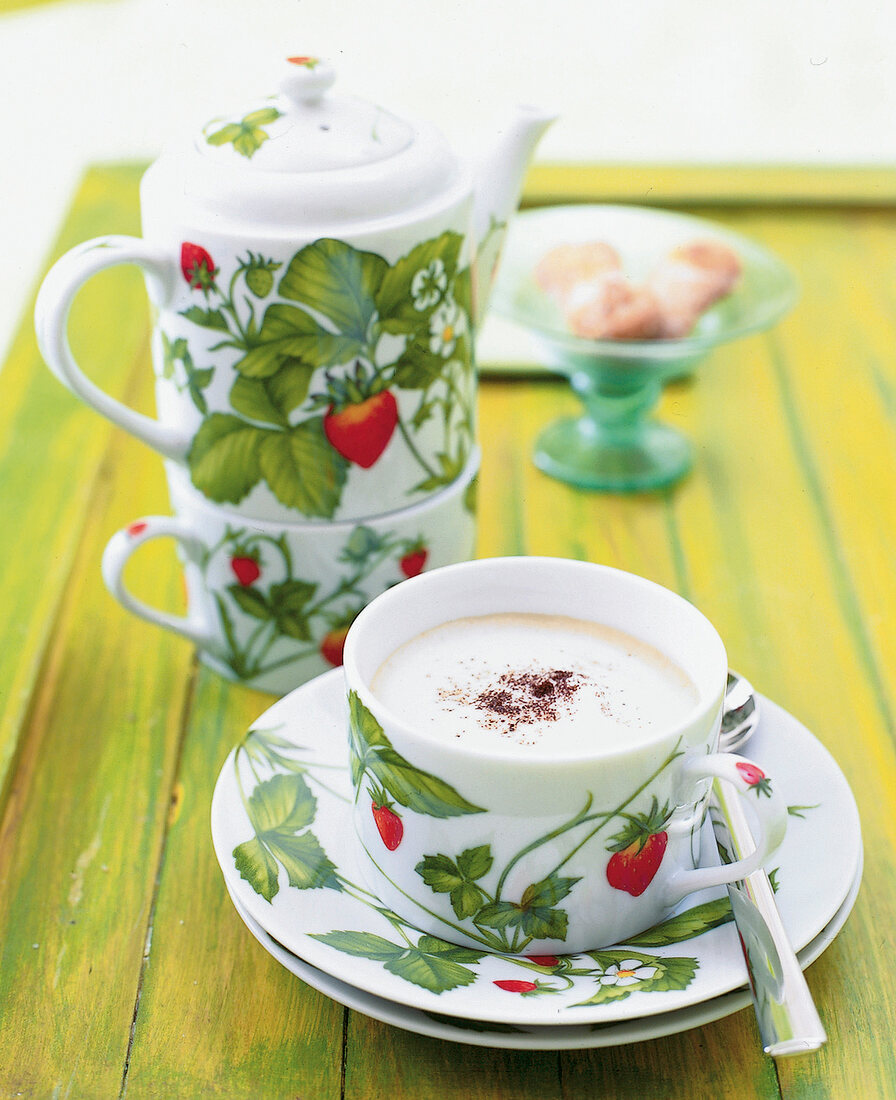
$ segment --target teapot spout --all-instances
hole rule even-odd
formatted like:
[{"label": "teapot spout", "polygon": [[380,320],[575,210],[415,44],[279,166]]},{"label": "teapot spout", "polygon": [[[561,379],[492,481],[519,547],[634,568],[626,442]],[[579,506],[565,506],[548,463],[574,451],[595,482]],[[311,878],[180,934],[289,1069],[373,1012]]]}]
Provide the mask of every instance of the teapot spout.
[{"label": "teapot spout", "polygon": [[474,268],[474,311],[476,322],[484,315],[508,221],[517,207],[527,168],[539,139],[556,117],[554,113],[532,106],[520,105],[510,120],[500,131],[487,154],[480,159],[477,167],[475,184],[474,229],[478,244]]}]

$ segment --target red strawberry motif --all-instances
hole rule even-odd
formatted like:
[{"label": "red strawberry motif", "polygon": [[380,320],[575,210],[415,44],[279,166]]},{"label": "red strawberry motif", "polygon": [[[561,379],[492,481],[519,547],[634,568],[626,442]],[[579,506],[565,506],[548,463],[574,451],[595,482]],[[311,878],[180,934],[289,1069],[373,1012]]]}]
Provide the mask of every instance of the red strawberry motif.
[{"label": "red strawberry motif", "polygon": [[537,965],[545,967],[554,967],[560,964],[560,959],[554,955],[527,955],[526,958]]},{"label": "red strawberry motif", "polygon": [[667,844],[667,833],[663,832],[652,834],[642,841],[638,840],[626,848],[612,856],[607,867],[607,880],[613,888],[625,891],[635,897],[642,895],[659,869]]},{"label": "red strawberry motif", "polygon": [[508,979],[501,979],[493,982],[497,987],[508,992],[522,994],[527,994],[534,993],[538,988],[536,983],[528,980]]},{"label": "red strawberry motif", "polygon": [[343,654],[345,642],[349,626],[333,627],[325,634],[319,646],[319,651],[326,661],[335,667],[341,666],[343,662]]},{"label": "red strawberry motif", "polygon": [[745,782],[751,786],[756,784],[765,778],[765,773],[755,765],[747,762],[737,762],[735,766],[737,770],[742,776]]},{"label": "red strawberry motif", "polygon": [[624,891],[635,897],[644,893],[659,869],[667,846],[668,836],[664,827],[670,815],[669,807],[660,808],[654,797],[649,813],[628,817],[626,827],[612,838],[614,842],[610,849],[613,853],[607,865],[606,876],[611,887]]},{"label": "red strawberry motif", "polygon": [[762,794],[771,797],[771,782],[763,771],[757,766],[751,763],[743,761],[740,761],[735,764],[736,769],[740,774],[747,785],[756,789],[757,795]]},{"label": "red strawberry motif", "polygon": [[238,555],[231,559],[230,566],[239,584],[244,587],[250,586],[256,582],[262,573],[258,561],[253,557],[246,555]]},{"label": "red strawberry motif", "polygon": [[372,804],[372,812],[376,826],[386,848],[390,851],[396,850],[402,841],[403,835],[403,824],[400,817],[394,812],[388,804],[378,804],[375,800]]},{"label": "red strawberry motif", "polygon": [[423,570],[426,564],[428,557],[428,551],[421,543],[406,552],[400,560],[399,566],[403,574],[408,578],[419,575]]},{"label": "red strawberry motif", "polygon": [[211,256],[206,249],[199,245],[189,242],[183,242],[181,250],[181,270],[184,278],[192,289],[209,290],[214,283],[218,270],[215,266]]},{"label": "red strawberry motif", "polygon": [[390,391],[383,390],[357,403],[348,404],[337,410],[331,405],[323,420],[325,435],[335,450],[348,460],[365,469],[372,467],[386,448],[398,423],[398,411],[396,399]]}]

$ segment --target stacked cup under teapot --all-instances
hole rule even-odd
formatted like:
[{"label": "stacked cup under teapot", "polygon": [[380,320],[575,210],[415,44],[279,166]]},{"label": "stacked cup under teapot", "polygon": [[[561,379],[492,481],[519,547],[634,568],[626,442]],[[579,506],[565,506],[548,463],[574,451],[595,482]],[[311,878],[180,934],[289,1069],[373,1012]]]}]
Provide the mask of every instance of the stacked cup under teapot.
[{"label": "stacked cup under teapot", "polygon": [[[332,93],[333,68],[315,57],[292,57],[287,62],[279,93],[215,119],[190,139],[174,144],[147,171],[140,186],[144,238],[109,237],[89,242],[63,257],[46,278],[35,312],[39,339],[50,368],[86,402],[163,454],[174,516],[141,518],[113,537],[103,559],[107,585],[130,610],[196,641],[202,658],[228,676],[280,694],[341,661],[341,641],[355,614],[380,591],[427,568],[473,557],[475,479],[478,467],[473,329],[484,305],[475,287],[487,286],[503,226],[515,205],[525,164],[548,119],[530,108],[521,112],[476,178],[433,127],[405,122],[373,104]],[[98,390],[74,363],[65,334],[67,309],[82,282],[104,267],[129,262],[142,266],[154,308],[153,351],[158,418],[138,414]],[[177,539],[187,567],[188,616],[172,616],[134,599],[121,580],[125,562],[143,541],[163,536]]]}]

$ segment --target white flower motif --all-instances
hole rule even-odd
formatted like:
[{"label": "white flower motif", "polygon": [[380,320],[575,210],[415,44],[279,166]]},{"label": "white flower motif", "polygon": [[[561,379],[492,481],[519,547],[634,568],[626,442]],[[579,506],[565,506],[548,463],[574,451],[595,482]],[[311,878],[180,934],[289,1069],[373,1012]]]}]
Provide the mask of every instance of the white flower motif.
[{"label": "white flower motif", "polygon": [[414,276],[411,283],[411,293],[415,308],[419,311],[423,311],[435,305],[443,296],[447,288],[447,276],[442,260],[437,258],[431,262],[427,268],[419,270]]},{"label": "white flower motif", "polygon": [[433,313],[430,323],[430,351],[447,359],[454,351],[459,337],[465,329],[465,316],[456,303],[450,298],[444,301]]},{"label": "white flower motif", "polygon": [[638,960],[633,959],[623,961],[617,964],[611,964],[598,979],[602,985],[625,986],[630,985],[653,978],[657,972],[657,967],[643,964]]}]

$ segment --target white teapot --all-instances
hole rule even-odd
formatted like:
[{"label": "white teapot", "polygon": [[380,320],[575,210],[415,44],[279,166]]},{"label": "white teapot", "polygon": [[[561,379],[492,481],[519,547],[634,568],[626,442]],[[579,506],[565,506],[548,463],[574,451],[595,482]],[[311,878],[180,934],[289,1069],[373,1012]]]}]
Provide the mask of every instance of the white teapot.
[{"label": "white teapot", "polygon": [[[287,60],[279,94],[207,124],[193,139],[170,147],[146,172],[141,184],[142,238],[108,237],[88,241],[62,257],[49,273],[37,298],[36,323],[40,349],[53,372],[84,401],[164,455],[207,499],[245,516],[271,520],[356,520],[403,507],[454,482],[473,453],[476,429],[473,330],[482,313],[506,221],[515,207],[528,159],[551,117],[522,107],[477,172],[456,156],[435,128],[401,120],[378,106],[330,92],[336,76],[328,63],[306,56]],[[157,417],[143,415],[115,400],[90,381],[73,358],[66,335],[68,308],[82,283],[101,268],[134,262],[143,269],[154,310],[153,345]]]}]

